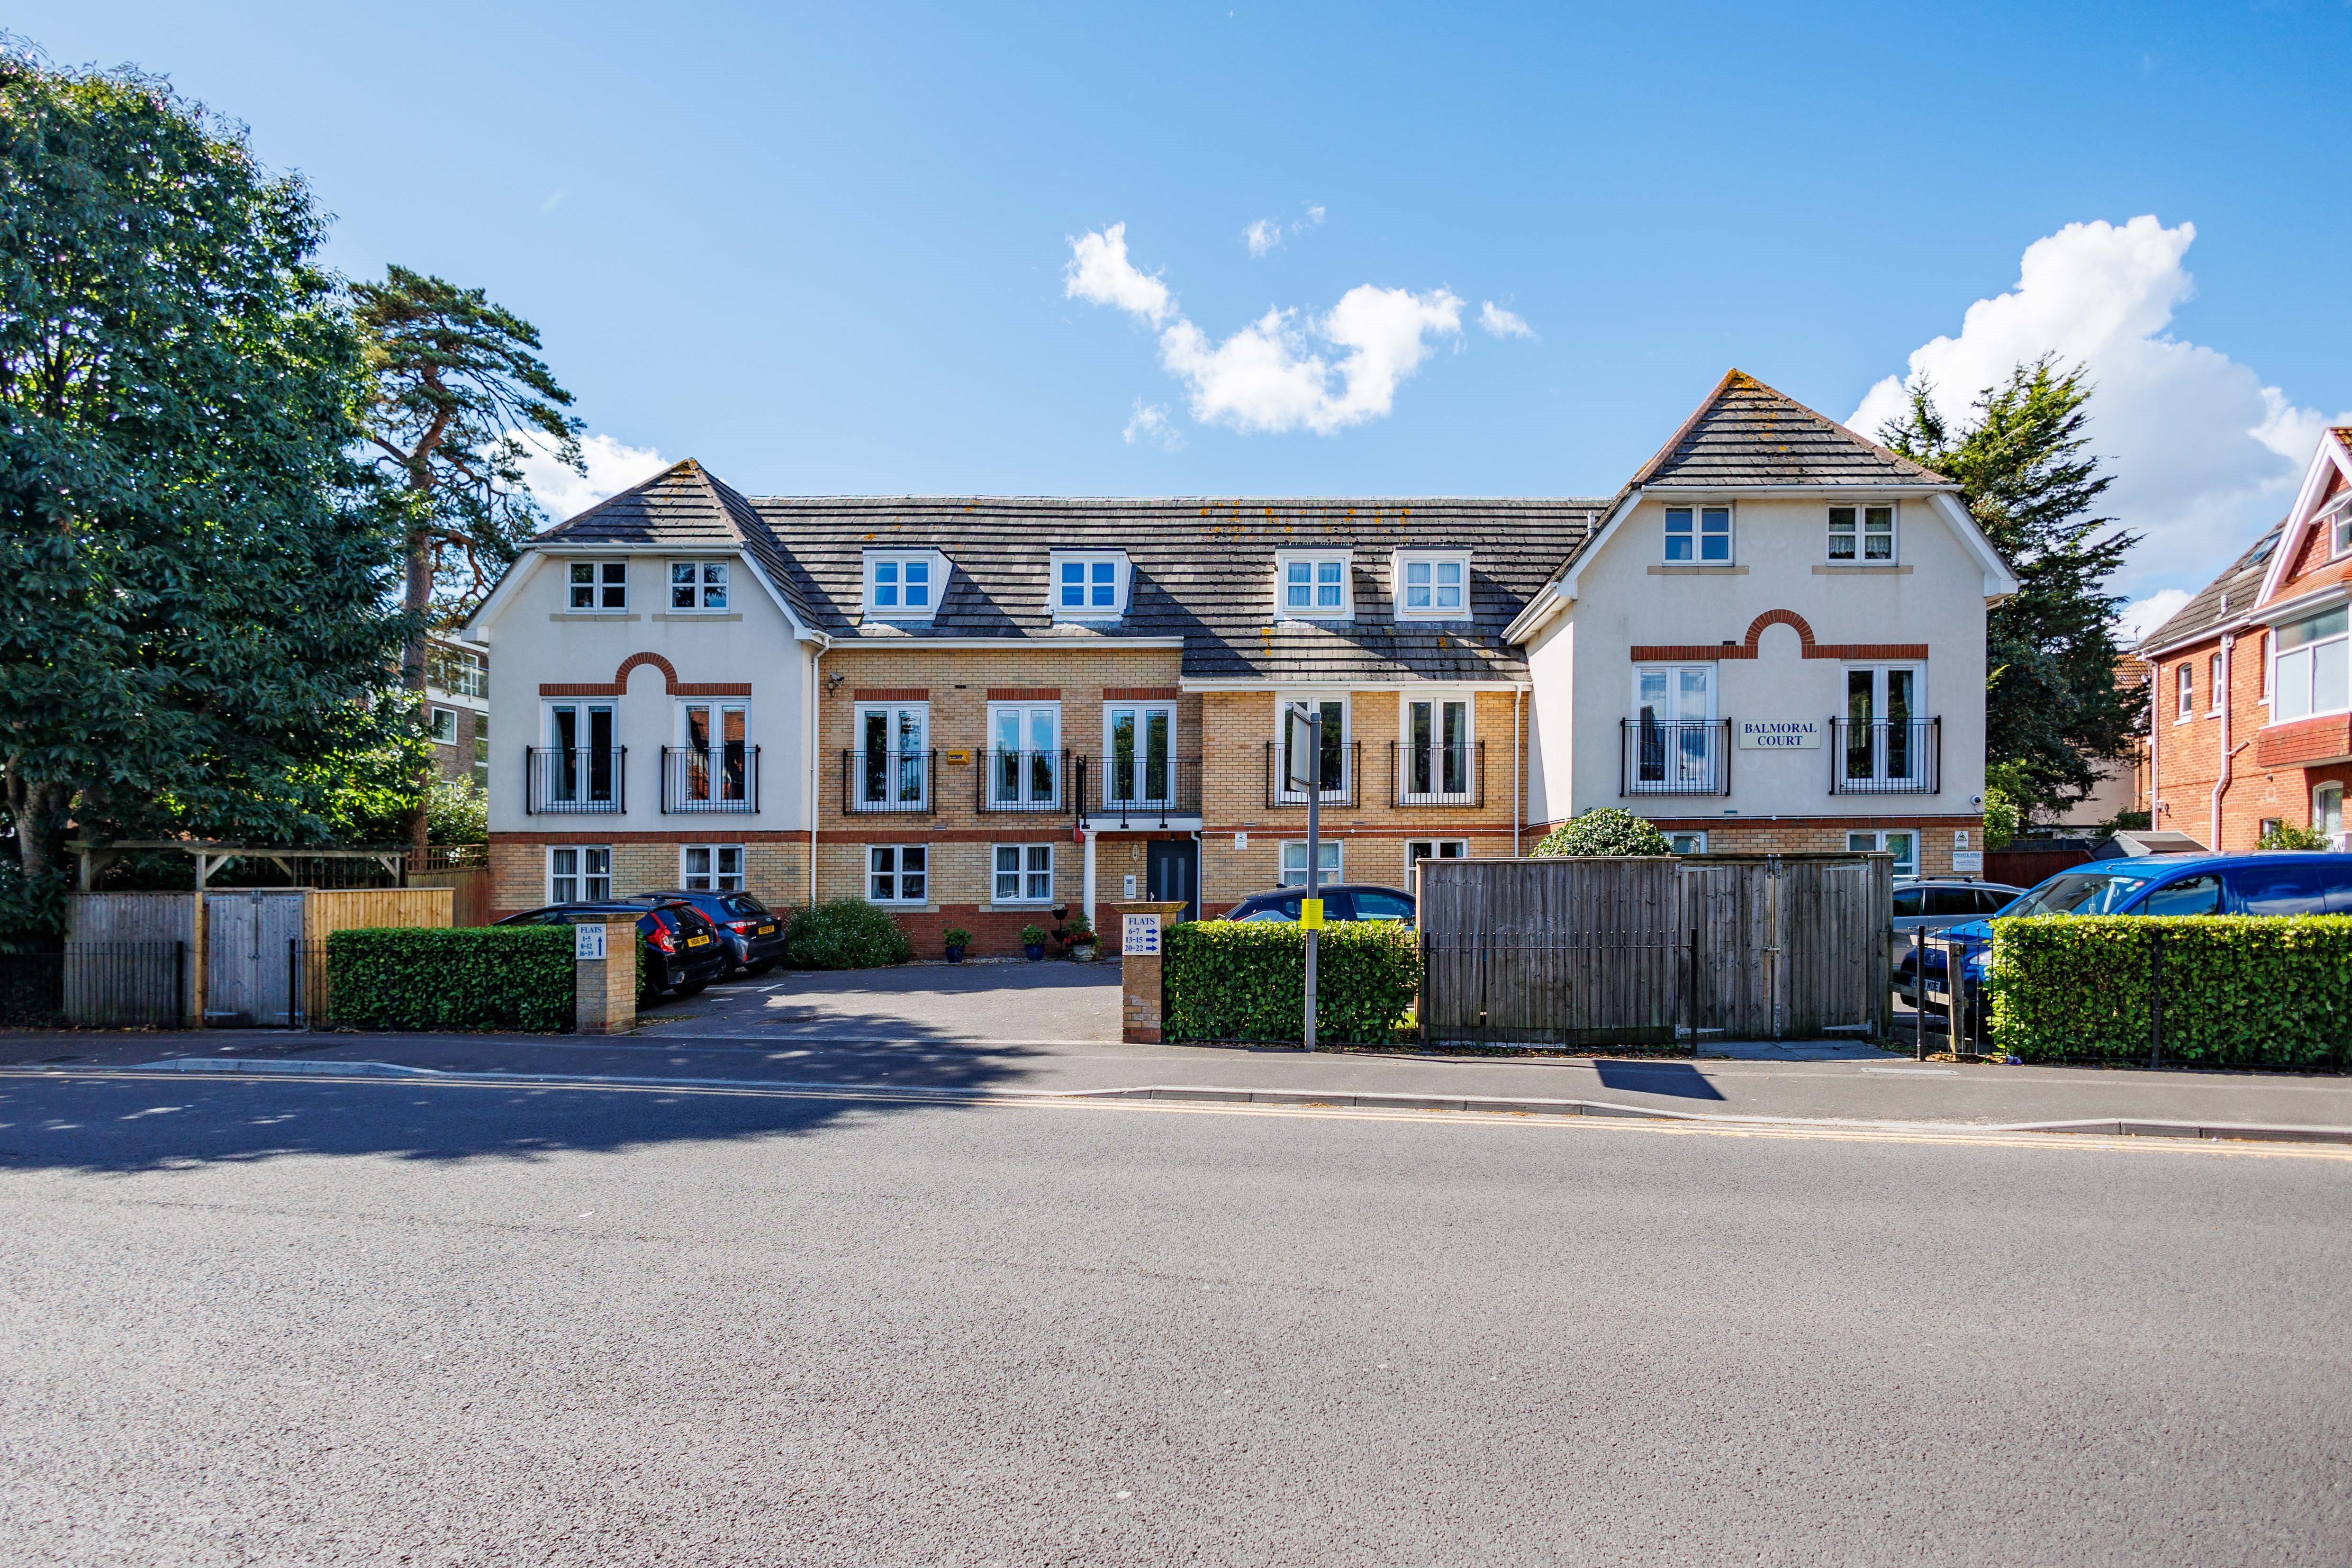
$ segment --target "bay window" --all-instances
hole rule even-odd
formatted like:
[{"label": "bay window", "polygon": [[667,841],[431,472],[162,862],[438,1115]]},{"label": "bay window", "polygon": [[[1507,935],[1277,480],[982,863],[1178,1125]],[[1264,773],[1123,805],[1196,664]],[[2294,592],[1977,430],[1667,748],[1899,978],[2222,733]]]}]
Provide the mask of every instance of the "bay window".
[{"label": "bay window", "polygon": [[2273,638],[2273,721],[2286,721],[2318,714],[2344,711],[2352,705],[2352,667],[2347,664],[2347,611],[2341,607],[2278,626]]}]

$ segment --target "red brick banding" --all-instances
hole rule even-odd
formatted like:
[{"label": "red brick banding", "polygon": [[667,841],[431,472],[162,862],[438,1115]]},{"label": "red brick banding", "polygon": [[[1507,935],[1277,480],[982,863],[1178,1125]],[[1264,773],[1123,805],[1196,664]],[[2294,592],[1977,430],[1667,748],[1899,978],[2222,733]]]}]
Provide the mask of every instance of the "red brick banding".
[{"label": "red brick banding", "polygon": [[1635,662],[1696,661],[1758,658],[1760,635],[1769,625],[1786,625],[1796,631],[1800,638],[1801,658],[1848,659],[1926,660],[1928,657],[1927,644],[1820,644],[1805,618],[1791,610],[1773,609],[1758,616],[1750,625],[1742,642],[1725,641],[1713,645],[1633,645],[1630,655]]},{"label": "red brick banding", "polygon": [[1059,688],[1038,687],[1034,688],[991,687],[986,689],[987,700],[992,701],[1059,701],[1062,694]]},{"label": "red brick banding", "polygon": [[929,699],[929,689],[922,687],[896,687],[892,688],[855,688],[852,692],[853,700],[858,701],[926,701]]}]

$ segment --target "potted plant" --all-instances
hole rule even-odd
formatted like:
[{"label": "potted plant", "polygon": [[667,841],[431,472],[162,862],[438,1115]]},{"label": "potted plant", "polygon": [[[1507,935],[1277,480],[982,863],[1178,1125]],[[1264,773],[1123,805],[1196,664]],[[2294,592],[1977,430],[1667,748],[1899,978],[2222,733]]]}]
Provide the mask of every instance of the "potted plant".
[{"label": "potted plant", "polygon": [[961,963],[964,960],[966,951],[971,939],[969,931],[961,927],[950,926],[941,933],[947,962],[950,963]]},{"label": "potted plant", "polygon": [[1097,952],[1097,936],[1088,919],[1082,912],[1070,915],[1064,922],[1062,935],[1070,958],[1076,962],[1086,963],[1094,961]]},{"label": "potted plant", "polygon": [[1032,962],[1043,960],[1045,946],[1048,934],[1043,928],[1033,923],[1024,926],[1020,933],[1025,957]]}]

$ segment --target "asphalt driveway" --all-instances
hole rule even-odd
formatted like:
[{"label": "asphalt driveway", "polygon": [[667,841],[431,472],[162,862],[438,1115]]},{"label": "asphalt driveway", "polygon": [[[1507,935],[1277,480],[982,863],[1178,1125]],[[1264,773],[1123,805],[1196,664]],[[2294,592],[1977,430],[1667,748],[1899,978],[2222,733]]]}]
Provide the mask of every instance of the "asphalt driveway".
[{"label": "asphalt driveway", "polygon": [[838,1042],[888,1042],[910,1045],[1038,1046],[1116,1042],[1119,1037],[1120,970],[1115,963],[1043,962],[923,964],[846,972],[783,972],[723,983],[693,998],[667,1002],[640,1016],[640,1034],[666,1041],[716,1037]]}]

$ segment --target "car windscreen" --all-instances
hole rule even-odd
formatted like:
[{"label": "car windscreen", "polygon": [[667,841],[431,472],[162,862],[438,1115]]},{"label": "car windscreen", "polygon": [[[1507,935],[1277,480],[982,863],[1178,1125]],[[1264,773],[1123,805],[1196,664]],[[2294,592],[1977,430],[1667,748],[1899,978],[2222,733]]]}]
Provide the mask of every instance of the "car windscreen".
[{"label": "car windscreen", "polygon": [[2152,879],[2148,876],[2084,870],[2065,872],[2027,893],[2004,911],[2007,918],[2055,914],[2095,915],[2115,912]]},{"label": "car windscreen", "polygon": [[765,919],[771,912],[757,900],[747,894],[728,894],[719,900],[721,906],[728,914],[740,918]]}]

